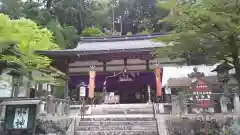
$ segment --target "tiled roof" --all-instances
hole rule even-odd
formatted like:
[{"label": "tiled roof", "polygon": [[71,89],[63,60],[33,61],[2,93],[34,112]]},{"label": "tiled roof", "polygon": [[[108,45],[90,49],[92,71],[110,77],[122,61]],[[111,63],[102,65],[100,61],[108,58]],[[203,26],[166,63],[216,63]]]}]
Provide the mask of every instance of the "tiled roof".
[{"label": "tiled roof", "polygon": [[[218,64],[214,64],[216,65],[201,65],[187,66],[183,66],[175,67],[177,66],[167,67],[163,67],[163,71],[162,84],[163,88],[167,83],[167,81],[171,78],[187,78],[189,74],[193,72],[193,68],[196,67],[198,68],[199,72],[203,72],[205,76],[217,76],[217,73],[216,72],[212,72],[213,68],[214,70]],[[229,72],[230,74],[234,74],[235,72],[234,70],[230,70]]]},{"label": "tiled roof", "polygon": [[[191,82],[192,83],[190,78],[186,77],[181,77],[183,78],[169,78],[167,82],[168,86],[171,87],[183,87],[190,86]],[[219,84],[217,77],[218,76],[206,76],[202,78],[204,79],[202,80],[204,80],[209,83],[214,85],[215,84]],[[236,80],[232,78],[232,79],[227,83],[231,85],[235,85],[237,84]]]},{"label": "tiled roof", "polygon": [[95,42],[80,42],[77,46],[77,47],[72,50],[77,51],[94,51],[111,50],[120,50],[137,49],[143,49],[152,48],[163,47],[166,45],[160,42],[155,42],[150,39],[146,39],[144,40],[127,40],[119,41]]},{"label": "tiled roof", "polygon": [[79,42],[76,48],[72,49],[59,50],[49,51],[37,51],[38,54],[49,56],[55,55],[74,55],[79,54],[83,55],[96,54],[113,53],[130,52],[150,52],[155,48],[167,46],[164,43],[151,41],[155,38],[167,34],[161,33],[154,33],[156,34],[146,35],[125,36],[119,36],[91,37],[81,37]]}]

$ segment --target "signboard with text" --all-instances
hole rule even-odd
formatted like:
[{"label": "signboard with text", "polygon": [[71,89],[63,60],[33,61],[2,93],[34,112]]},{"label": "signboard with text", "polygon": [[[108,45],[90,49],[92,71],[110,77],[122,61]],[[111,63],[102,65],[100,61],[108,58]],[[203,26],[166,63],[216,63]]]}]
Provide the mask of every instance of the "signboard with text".
[{"label": "signboard with text", "polygon": [[5,117],[4,122],[5,127],[4,128],[4,132],[7,133],[11,132],[12,135],[20,135],[24,134],[33,135],[35,134],[36,121],[37,111],[37,105],[42,101],[40,100],[19,100],[15,101],[3,101],[2,105],[5,105],[6,107]]},{"label": "signboard with text", "polygon": [[78,89],[80,90],[79,94],[80,92],[80,97],[85,97],[86,95],[86,87],[84,86],[82,86]]},{"label": "signboard with text", "polygon": [[104,103],[111,104],[115,104],[120,102],[120,96],[119,95],[115,95],[113,96],[107,95],[106,97],[105,95]]},{"label": "signboard with text", "polygon": [[196,81],[191,84],[190,88],[193,95],[192,98],[194,100],[194,104],[198,107],[203,108],[208,108],[211,104],[211,96],[212,90],[204,80],[198,79]]}]

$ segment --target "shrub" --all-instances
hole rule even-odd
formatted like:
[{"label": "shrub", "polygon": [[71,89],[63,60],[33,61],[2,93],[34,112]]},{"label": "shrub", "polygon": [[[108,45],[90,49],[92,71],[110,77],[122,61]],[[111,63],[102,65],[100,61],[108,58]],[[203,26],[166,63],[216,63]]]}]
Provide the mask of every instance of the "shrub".
[{"label": "shrub", "polygon": [[104,36],[105,34],[102,32],[101,31],[99,28],[93,27],[86,27],[88,28],[84,28],[84,30],[82,32],[81,36],[88,37],[100,36]]},{"label": "shrub", "polygon": [[128,31],[127,36],[132,36],[133,35],[130,31],[129,33]]}]

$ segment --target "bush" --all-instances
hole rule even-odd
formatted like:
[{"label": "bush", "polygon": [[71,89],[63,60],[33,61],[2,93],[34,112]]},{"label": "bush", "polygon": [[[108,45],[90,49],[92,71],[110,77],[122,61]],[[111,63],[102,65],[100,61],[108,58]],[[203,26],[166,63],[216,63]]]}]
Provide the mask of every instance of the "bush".
[{"label": "bush", "polygon": [[133,35],[130,31],[129,33],[128,31],[127,36],[132,36]]},{"label": "bush", "polygon": [[102,32],[101,31],[99,28],[93,27],[86,27],[88,28],[84,28],[82,32],[81,36],[88,37],[100,36],[104,36],[106,35]]},{"label": "bush", "polygon": [[[192,133],[195,135],[204,135],[205,133],[205,125],[203,121],[195,119],[191,119],[185,118],[186,119],[174,118],[170,118],[170,119],[165,122],[165,123],[167,127],[167,133],[170,135],[187,135],[188,133]],[[235,123],[235,126],[232,125],[233,120],[231,119],[226,119],[217,121],[217,120],[212,119],[207,121],[207,127],[208,135],[233,135],[237,134],[238,135],[239,131]],[[235,134],[233,134],[234,132]]]},{"label": "bush", "polygon": [[151,34],[152,32],[152,30],[151,30],[146,29],[142,31],[136,34]]}]

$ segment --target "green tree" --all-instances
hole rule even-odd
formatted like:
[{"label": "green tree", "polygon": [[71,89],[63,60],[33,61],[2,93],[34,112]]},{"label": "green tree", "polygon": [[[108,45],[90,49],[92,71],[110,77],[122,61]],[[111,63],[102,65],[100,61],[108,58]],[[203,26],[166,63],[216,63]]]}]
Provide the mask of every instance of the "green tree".
[{"label": "green tree", "polygon": [[239,85],[240,83],[240,70],[239,47],[240,17],[240,2],[237,0],[203,0],[195,2],[182,2],[180,3],[176,0],[171,0],[167,2],[159,5],[162,7],[168,8],[171,11],[168,17],[161,21],[172,24],[173,30],[167,35],[161,37],[155,40],[164,42],[169,46],[163,49],[157,49],[156,52],[159,56],[163,54],[170,54],[176,57],[185,53],[201,53],[205,55],[209,58],[213,58],[219,61],[225,61],[233,67],[236,70],[235,77]]},{"label": "green tree", "polygon": [[[62,24],[58,21],[58,16],[56,16],[52,10],[46,10],[46,8],[43,8],[46,3],[43,2],[45,1],[26,1],[24,2],[20,0],[1,0],[0,2],[2,3],[0,6],[0,12],[7,14],[10,18],[17,19],[24,17],[32,20],[43,27],[46,27],[53,32],[54,40],[54,42],[58,44],[60,48],[64,49],[73,46],[74,42],[74,38],[70,38],[69,36],[65,36],[71,32],[71,36],[76,37],[77,33],[76,29],[70,25],[64,25],[68,23],[66,22]],[[70,15],[65,15],[68,16]],[[68,33],[63,33],[66,32]]]},{"label": "green tree", "polygon": [[[34,52],[37,50],[51,50],[58,49],[58,46],[53,42],[52,37],[52,33],[48,30],[45,28],[40,28],[37,24],[30,20],[26,19],[10,19],[7,15],[1,14],[0,15],[0,45],[2,50],[1,55],[1,60],[5,62],[6,63],[12,63],[19,66],[21,71],[22,72],[26,73],[25,75],[31,72],[36,71],[42,72],[48,79],[48,81],[53,81],[54,83],[55,79],[53,78],[59,75],[64,75],[58,71],[54,69],[50,70],[49,68],[50,68],[51,59],[48,58],[43,56],[38,55]],[[19,54],[9,53],[9,49],[14,50]],[[49,71],[45,71],[45,69],[48,69]],[[52,78],[52,80],[49,80],[49,78]],[[31,75],[30,78],[32,78]]]},{"label": "green tree", "polygon": [[102,32],[101,31],[99,28],[91,27],[87,27],[89,28],[85,28],[82,32],[81,36],[89,37],[98,36],[102,36],[106,35]]}]

